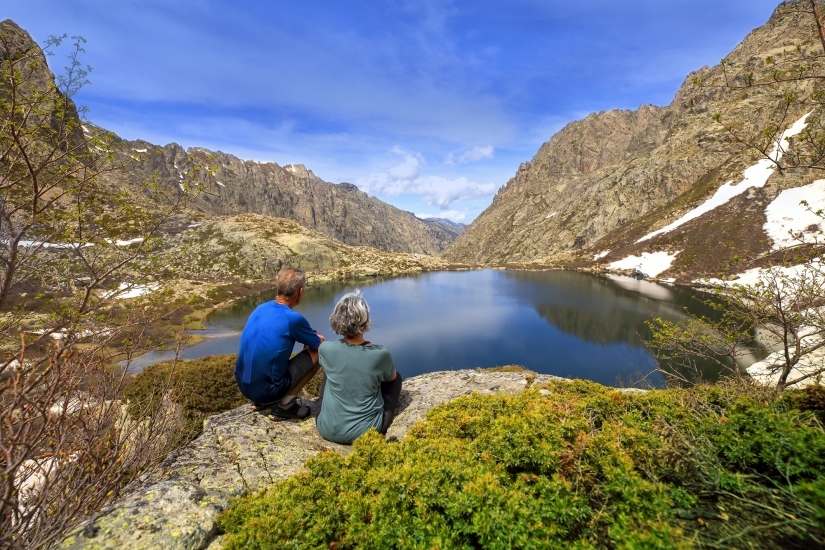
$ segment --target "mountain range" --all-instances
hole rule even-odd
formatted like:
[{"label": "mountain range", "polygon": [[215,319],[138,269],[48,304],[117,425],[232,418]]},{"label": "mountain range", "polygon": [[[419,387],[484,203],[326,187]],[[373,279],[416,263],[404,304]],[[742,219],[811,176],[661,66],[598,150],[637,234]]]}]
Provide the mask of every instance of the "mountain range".
[{"label": "mountain range", "polygon": [[[788,141],[792,134],[820,126],[818,106],[799,101],[783,103],[783,97],[807,98],[815,88],[815,81],[807,78],[750,87],[747,80],[762,82],[788,74],[799,54],[820,45],[815,25],[807,14],[785,11],[780,6],[764,26],[754,30],[718,66],[702,68],[688,76],[669,106],[598,112],[567,125],[542,146],[497,193],[490,206],[468,227],[441,219],[420,219],[363,192],[351,183],[327,183],[301,164],[262,163],[196,147],[186,149],[174,143],[160,146],[141,140],[116,140],[117,153],[124,159],[124,171],[106,175],[111,185],[139,191],[141,182],[154,178],[166,194],[189,193],[184,184],[198,166],[211,166],[213,170],[197,172],[196,181],[203,190],[189,203],[194,215],[218,217],[254,214],[290,220],[348,245],[372,247],[382,251],[437,255],[452,263],[560,265],[589,269],[635,270],[657,278],[689,283],[703,277],[729,276],[770,262],[791,229],[812,235],[820,230],[819,219],[806,218],[796,206],[777,207],[796,197],[825,202],[825,188],[819,193],[813,170],[777,170],[771,160],[802,146],[799,139]],[[28,34],[9,20],[2,23],[3,32],[14,34],[22,49],[37,47]],[[823,70],[821,59],[815,56],[806,61],[812,69]],[[749,136],[762,145],[754,148]]]},{"label": "mountain range", "polygon": [[306,227],[354,246],[370,246],[386,252],[438,254],[459,234],[456,228],[438,219],[425,220],[368,195],[350,183],[335,184],[324,181],[302,164],[279,165],[275,163],[244,160],[230,154],[194,147],[186,149],[175,143],[160,146],[141,140],[132,141],[124,140],[118,145],[133,159],[125,164],[126,171],[111,175],[119,183],[138,189],[139,183],[154,176],[167,193],[182,193],[181,183],[196,165],[213,168],[214,174],[201,173],[198,180],[203,189],[191,201],[191,207],[205,214],[221,216],[241,214],[257,214],[290,219]]}]

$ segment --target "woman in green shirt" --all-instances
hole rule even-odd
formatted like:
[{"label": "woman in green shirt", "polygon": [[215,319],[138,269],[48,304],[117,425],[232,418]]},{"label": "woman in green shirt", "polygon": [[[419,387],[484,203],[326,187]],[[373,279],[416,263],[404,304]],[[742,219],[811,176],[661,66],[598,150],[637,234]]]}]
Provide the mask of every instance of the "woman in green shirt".
[{"label": "woman in green shirt", "polygon": [[369,307],[359,291],[342,296],[330,318],[331,329],[344,337],[336,342],[326,341],[319,349],[319,361],[325,372],[325,379],[321,389],[321,409],[316,421],[317,430],[325,439],[343,444],[349,444],[372,427],[384,435],[392,423],[401,389],[402,378],[395,370],[390,352],[381,345],[372,345],[362,337],[371,327]]}]

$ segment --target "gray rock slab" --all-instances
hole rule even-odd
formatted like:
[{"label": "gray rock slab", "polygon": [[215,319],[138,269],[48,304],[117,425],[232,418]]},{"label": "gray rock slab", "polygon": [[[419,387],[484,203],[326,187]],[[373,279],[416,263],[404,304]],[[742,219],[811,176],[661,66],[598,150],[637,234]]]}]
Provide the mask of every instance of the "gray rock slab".
[{"label": "gray rock slab", "polygon": [[[165,548],[185,550],[220,547],[220,541],[215,539],[215,518],[229,504],[229,499],[259,490],[299,472],[307,459],[324,450],[348,454],[351,448],[324,440],[317,432],[314,420],[296,421],[275,420],[246,405],[206,419],[202,436],[169,456],[157,471],[152,473],[147,485],[125,496],[75,531],[57,546],[64,549],[102,549],[127,547],[131,550]],[[525,372],[498,372],[461,370],[429,373],[405,380],[399,402],[399,412],[387,435],[399,439],[433,407],[461,396],[471,394],[516,393],[528,386],[562,378]],[[318,415],[317,401],[309,401],[313,417]]]}]

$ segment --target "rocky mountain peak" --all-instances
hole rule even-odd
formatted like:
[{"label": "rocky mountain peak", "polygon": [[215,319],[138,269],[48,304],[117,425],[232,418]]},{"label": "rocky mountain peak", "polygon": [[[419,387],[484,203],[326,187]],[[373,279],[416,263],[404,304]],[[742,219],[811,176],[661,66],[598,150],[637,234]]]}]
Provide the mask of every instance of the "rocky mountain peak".
[{"label": "rocky mountain peak", "polygon": [[306,168],[303,164],[288,164],[284,166],[284,169],[295,174],[299,177],[310,178],[317,178],[314,173]]},{"label": "rocky mountain peak", "polygon": [[[712,195],[727,181],[741,181],[744,170],[758,159],[760,154],[736,141],[712,116],[717,112],[746,135],[756,135],[774,119],[782,92],[793,90],[804,97],[812,84],[805,82],[732,91],[724,86],[726,70],[732,82],[737,74],[752,72],[767,78],[773,69],[765,62],[767,56],[782,56],[784,51],[813,45],[817,34],[808,14],[775,13],[766,24],[752,32],[727,57],[724,65],[702,68],[689,75],[669,106],[642,105],[636,111],[614,110],[593,113],[581,120],[571,122],[540,147],[531,162],[523,164],[491,204],[443,254],[450,261],[493,263],[518,262],[572,262],[587,266],[598,252],[604,264],[622,254],[642,253],[642,245],[636,246],[636,239],[671,222]],[[691,250],[674,263],[671,274],[686,277],[726,270],[732,253],[726,243],[757,254],[755,243],[763,239],[764,205],[783,188],[803,184],[796,176],[774,173],[765,187],[743,204],[733,200],[729,210],[721,210],[700,222],[676,241],[670,236],[645,243],[644,251]],[[804,114],[806,107],[794,104],[785,119],[788,125]]]},{"label": "rocky mountain peak", "polygon": [[214,167],[214,175],[199,173],[203,191],[192,200],[192,206],[203,213],[215,215],[260,214],[294,220],[304,226],[352,245],[370,246],[388,252],[439,254],[458,234],[453,228],[425,222],[406,212],[367,195],[350,183],[335,184],[323,181],[301,163],[281,166],[276,163],[245,160],[224,152],[195,147],[184,149],[174,142],[162,147],[141,140],[123,141],[121,145],[126,171],[112,176],[112,184],[139,189],[140,183],[156,175],[161,186],[171,193],[184,193],[182,183],[191,175],[196,164]]}]

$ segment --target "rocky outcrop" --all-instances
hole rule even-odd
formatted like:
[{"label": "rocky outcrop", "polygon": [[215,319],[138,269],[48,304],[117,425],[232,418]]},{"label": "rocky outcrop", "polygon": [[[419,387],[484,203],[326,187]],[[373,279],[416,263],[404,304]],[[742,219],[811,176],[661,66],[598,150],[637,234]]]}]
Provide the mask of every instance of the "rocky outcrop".
[{"label": "rocky outcrop", "polygon": [[[725,76],[753,72],[757,79],[769,79],[774,67],[765,60],[769,55],[782,60],[783,51],[793,51],[796,46],[818,48],[816,32],[807,14],[775,14],[764,26],[752,32],[728,57],[725,66],[706,67],[689,76],[668,107],[641,106],[637,111],[606,111],[568,125],[541,147],[533,159],[520,167],[514,177],[498,193],[493,202],[442,255],[452,261],[491,263],[520,262],[554,263],[579,261],[581,265],[592,263],[596,253],[610,251],[599,258],[600,265],[645,251],[682,251],[667,276],[685,279],[727,270],[734,253],[744,257],[758,254],[765,249],[764,208],[781,189],[806,183],[799,172],[774,173],[765,187],[740,197],[673,232],[636,246],[638,238],[671,222],[712,195],[725,181],[741,181],[744,169],[754,163],[760,154],[736,141],[712,116],[717,112],[742,135],[759,137],[759,131],[782,119],[776,115],[782,109],[781,94],[794,89],[803,98],[812,89],[810,81],[732,90],[724,86]],[[783,122],[791,124],[810,108],[794,103]]]},{"label": "rocky outcrop", "polygon": [[[29,87],[39,90],[45,90],[54,85],[54,77],[46,64],[46,58],[41,49],[27,32],[10,19],[0,22],[0,61],[27,59],[35,63],[17,63],[16,68],[21,71],[21,76]],[[4,82],[0,89],[0,97],[6,94],[8,83]]]},{"label": "rocky outcrop", "polygon": [[214,168],[214,173],[199,172],[195,180],[203,189],[190,201],[192,207],[206,214],[222,216],[251,213],[290,219],[304,226],[354,246],[369,246],[387,252],[418,253],[436,255],[455,239],[458,231],[439,223],[428,222],[366,194],[350,183],[335,184],[323,181],[303,165],[267,163],[243,160],[230,154],[198,148],[185,149],[174,143],[162,147],[140,140],[121,142],[124,170],[109,176],[112,186],[119,188],[125,185],[134,190],[143,190],[142,183],[154,178],[165,192],[174,195],[184,193],[182,186],[192,175],[195,166]]},{"label": "rocky outcrop", "polygon": [[[74,154],[78,154],[85,149],[77,109],[71,98],[67,98],[58,87],[53,74],[48,67],[47,58],[42,49],[25,30],[9,19],[0,22],[0,62],[4,63],[12,58],[17,81],[14,87],[14,109],[26,113],[26,127],[47,126],[52,131],[32,133],[54,144],[65,140],[74,150]],[[4,80],[9,77],[5,74],[0,86],[0,101],[11,101],[10,91],[12,87],[10,81]],[[10,109],[12,104],[4,104],[4,109]],[[9,161],[4,157],[4,164]]]},{"label": "rocky outcrop", "polygon": [[272,280],[280,268],[288,265],[307,270],[311,284],[370,276],[389,276],[447,269],[451,267],[444,259],[422,254],[390,253],[364,246],[350,246],[330,237],[286,219],[253,214],[221,217],[204,217],[196,222],[182,220],[165,234],[163,243],[168,255],[165,264],[174,270],[178,277],[202,280]]},{"label": "rocky outcrop", "polygon": [[[215,537],[215,518],[228,504],[230,498],[258,490],[298,472],[306,460],[320,451],[349,452],[349,447],[328,442],[319,436],[312,419],[304,421],[277,421],[244,406],[208,419],[199,438],[167,458],[158,472],[154,472],[145,486],[129,494],[74,532],[57,546],[64,549],[120,548],[141,549],[205,549]],[[429,373],[405,380],[399,404],[399,411],[387,438],[402,438],[411,426],[433,407],[472,392],[485,394],[518,392],[531,385],[545,383],[558,378],[529,372],[499,372],[463,370]],[[318,415],[317,402],[311,401],[313,416]]]}]

